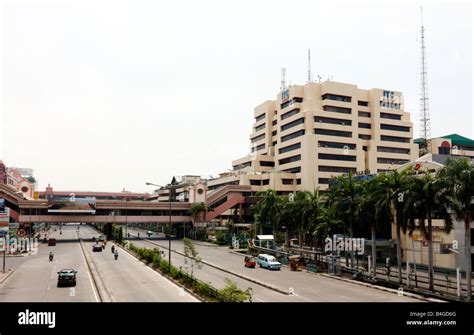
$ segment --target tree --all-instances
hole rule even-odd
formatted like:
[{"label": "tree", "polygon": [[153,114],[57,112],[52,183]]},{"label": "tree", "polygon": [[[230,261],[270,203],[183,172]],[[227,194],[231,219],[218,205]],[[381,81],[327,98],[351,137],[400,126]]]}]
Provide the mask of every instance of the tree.
[{"label": "tree", "polygon": [[448,233],[453,229],[453,223],[451,210],[455,205],[444,186],[442,180],[435,178],[428,170],[419,175],[411,178],[407,188],[405,203],[405,212],[408,223],[409,232],[411,237],[416,226],[414,221],[417,220],[419,228],[427,242],[428,246],[428,270],[429,290],[433,291],[434,287],[433,244],[433,234],[432,219],[441,219],[444,224],[443,230]]},{"label": "tree", "polygon": [[390,210],[390,204],[384,203],[382,197],[382,191],[380,183],[383,178],[383,175],[378,175],[372,179],[363,181],[361,185],[360,192],[356,208],[356,217],[361,225],[366,223],[370,226],[371,234],[372,264],[372,273],[373,277],[376,277],[376,241],[377,223],[382,221]]},{"label": "tree", "polygon": [[[338,212],[343,222],[344,235],[346,232],[345,222],[349,221],[349,234],[351,238],[353,238],[354,228],[353,230],[354,218],[357,204],[357,200],[360,184],[354,177],[353,173],[349,171],[349,174],[335,177],[335,184],[331,190],[334,202],[338,209]],[[351,252],[351,267],[354,267],[354,253]],[[347,255],[346,257],[346,265],[347,263]]]},{"label": "tree", "polygon": [[264,233],[263,232],[263,225],[267,226],[272,228],[273,234],[276,237],[276,228],[277,214],[280,206],[281,198],[277,195],[276,191],[272,189],[269,189],[263,192],[257,192],[256,196],[261,198],[253,207],[255,212],[255,216],[256,220],[260,222],[260,234]]},{"label": "tree", "polygon": [[247,300],[251,302],[252,294],[252,289],[250,288],[244,291],[239,288],[236,283],[227,278],[225,278],[226,285],[224,289],[219,290],[219,294],[223,302],[243,302]]},{"label": "tree", "polygon": [[407,227],[404,219],[405,197],[406,190],[411,177],[413,174],[411,169],[407,169],[401,172],[394,170],[381,175],[380,186],[382,190],[381,195],[380,206],[385,207],[390,205],[395,214],[393,216],[391,211],[389,212],[390,220],[395,227],[396,233],[396,237],[398,280],[400,286],[402,283],[402,260],[401,237],[401,231],[406,232]]},{"label": "tree", "polygon": [[184,252],[185,256],[184,260],[186,265],[190,264],[190,268],[191,272],[190,273],[192,279],[195,265],[199,270],[202,266],[202,259],[199,255],[199,254],[191,240],[187,238],[183,238],[184,248]]},{"label": "tree", "polygon": [[467,294],[468,300],[472,300],[472,288],[471,248],[470,224],[472,220],[471,214],[472,212],[472,201],[474,194],[474,165],[465,157],[460,159],[448,159],[444,168],[439,171],[438,176],[447,192],[452,197],[456,204],[453,208],[456,215],[456,219],[464,222],[464,251],[466,260],[465,267],[466,274]]}]

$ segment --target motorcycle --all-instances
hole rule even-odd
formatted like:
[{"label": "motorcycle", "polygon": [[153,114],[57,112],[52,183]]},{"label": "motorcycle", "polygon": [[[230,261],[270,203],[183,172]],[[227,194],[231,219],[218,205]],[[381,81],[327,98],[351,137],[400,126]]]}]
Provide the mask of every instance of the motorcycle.
[{"label": "motorcycle", "polygon": [[119,259],[118,258],[118,254],[117,251],[114,255],[115,260]]},{"label": "motorcycle", "polygon": [[49,261],[52,262],[53,260],[54,255],[51,253],[49,255]]},{"label": "motorcycle", "polygon": [[111,248],[111,251],[114,255],[115,251],[115,247],[113,245]]}]

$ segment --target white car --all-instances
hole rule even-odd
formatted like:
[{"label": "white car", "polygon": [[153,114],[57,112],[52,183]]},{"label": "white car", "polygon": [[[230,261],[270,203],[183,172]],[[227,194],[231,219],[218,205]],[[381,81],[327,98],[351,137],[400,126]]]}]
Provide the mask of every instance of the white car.
[{"label": "white car", "polygon": [[280,262],[278,262],[274,256],[266,254],[259,254],[257,258],[257,264],[261,267],[269,269],[273,269],[280,270],[282,265]]}]

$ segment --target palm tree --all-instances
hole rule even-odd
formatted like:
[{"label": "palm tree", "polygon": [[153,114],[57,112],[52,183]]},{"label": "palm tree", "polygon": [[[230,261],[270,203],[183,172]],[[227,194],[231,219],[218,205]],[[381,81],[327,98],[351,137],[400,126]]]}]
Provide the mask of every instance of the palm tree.
[{"label": "palm tree", "polygon": [[279,203],[278,209],[277,220],[278,228],[282,228],[285,227],[285,244],[288,249],[290,245],[289,237],[292,232],[296,230],[298,223],[296,222],[295,203],[291,201],[287,198],[283,197]]},{"label": "palm tree", "polygon": [[276,229],[277,217],[280,203],[282,199],[277,195],[276,191],[272,189],[267,190],[262,192],[257,192],[257,197],[261,197],[258,203],[253,206],[253,208],[255,211],[256,218],[260,223],[260,235],[263,230],[263,224],[265,224],[272,227],[273,235],[275,239],[276,235]]},{"label": "palm tree", "polygon": [[418,220],[419,228],[427,242],[428,246],[428,268],[429,290],[433,291],[434,287],[433,277],[434,278],[433,256],[432,220],[437,218],[443,220],[444,225],[443,229],[447,234],[453,229],[453,221],[450,212],[456,205],[450,197],[441,180],[436,178],[426,170],[424,173],[411,179],[408,185],[405,202],[406,202],[405,213],[408,220],[409,230],[411,237],[415,226],[415,220]]},{"label": "palm tree", "polygon": [[[336,201],[335,200],[335,204],[339,209],[338,213],[340,214],[343,219],[344,223],[347,221],[349,222],[349,232],[351,239],[353,236],[353,225],[356,208],[358,193],[359,193],[360,183],[354,178],[354,174],[350,171],[348,175],[343,175],[335,177],[336,181],[335,186],[331,189],[332,195]],[[354,267],[354,255],[355,254],[351,253],[351,267]],[[347,252],[346,254],[346,266],[347,264]],[[344,224],[344,235],[346,229]]]},{"label": "palm tree", "polygon": [[383,191],[382,197],[379,205],[383,207],[390,206],[394,210],[394,216],[391,211],[389,212],[391,221],[395,225],[396,233],[398,281],[400,286],[402,283],[402,260],[401,237],[401,230],[406,231],[406,220],[404,220],[405,194],[408,183],[412,174],[410,168],[398,173],[397,169],[381,175],[380,186]]},{"label": "palm tree", "polygon": [[453,208],[456,215],[456,219],[464,222],[464,247],[466,262],[465,266],[466,274],[467,294],[468,300],[472,300],[472,295],[471,274],[472,270],[471,265],[471,252],[470,248],[471,244],[470,223],[472,220],[471,214],[472,208],[472,199],[474,195],[474,165],[470,163],[468,159],[464,158],[460,159],[449,159],[443,169],[439,171],[438,176],[447,190],[454,199],[457,205]]},{"label": "palm tree", "polygon": [[372,265],[372,273],[373,277],[376,277],[376,238],[377,224],[390,210],[390,206],[381,201],[383,193],[383,191],[380,186],[383,175],[379,175],[372,179],[363,181],[361,185],[360,195],[357,202],[356,212],[356,216],[361,225],[365,223],[369,223],[371,230]]}]

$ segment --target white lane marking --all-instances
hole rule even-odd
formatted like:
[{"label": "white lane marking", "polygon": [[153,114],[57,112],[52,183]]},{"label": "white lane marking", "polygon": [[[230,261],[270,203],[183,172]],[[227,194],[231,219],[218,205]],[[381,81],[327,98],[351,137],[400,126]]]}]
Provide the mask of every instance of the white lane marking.
[{"label": "white lane marking", "polygon": [[[153,273],[166,281],[167,281],[179,291],[181,291],[183,288],[178,285],[169,279],[165,277],[158,272],[153,269],[142,262],[133,256],[129,253],[125,251],[124,252],[124,253],[136,261],[139,262],[149,270],[153,272]],[[201,302],[193,296],[187,292],[186,292],[189,296],[197,302]]]},{"label": "white lane marking", "polygon": [[[86,273],[87,272],[92,289],[93,289],[94,297],[97,303],[98,302],[99,302],[98,294],[97,294],[95,285],[93,283],[92,276],[91,278],[90,270],[85,258],[84,254],[85,250],[82,249],[81,245],[79,245],[79,248],[81,248],[81,254],[83,258],[85,267],[87,269]],[[79,242],[80,243],[81,243],[80,239]],[[84,244],[84,248],[86,247]]]},{"label": "white lane marking", "polygon": [[257,298],[254,299],[261,302],[266,302],[264,300]]}]

